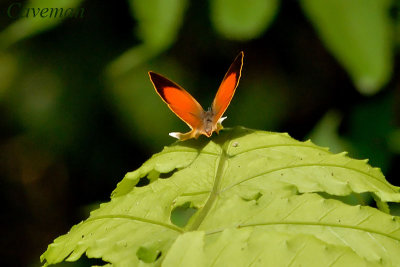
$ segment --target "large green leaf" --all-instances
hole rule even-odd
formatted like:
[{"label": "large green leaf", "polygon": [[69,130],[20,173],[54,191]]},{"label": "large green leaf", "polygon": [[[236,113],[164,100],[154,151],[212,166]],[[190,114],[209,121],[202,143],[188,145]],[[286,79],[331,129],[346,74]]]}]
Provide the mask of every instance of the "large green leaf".
[{"label": "large green leaf", "polygon": [[[89,257],[99,258],[118,266],[214,266],[400,266],[400,218],[375,208],[363,205],[351,205],[342,200],[349,194],[371,194],[380,206],[386,209],[386,202],[400,202],[399,188],[389,184],[378,169],[370,167],[365,161],[350,159],[343,154],[334,154],[309,142],[298,142],[286,134],[250,130],[238,127],[233,129],[227,129],[211,139],[204,138],[175,143],[152,157],[138,169],[127,174],[114,191],[110,201],[91,213],[90,217],[72,228],[70,232],[56,239],[40,258],[48,264],[56,263],[64,260],[75,261],[84,253]],[[183,206],[197,210],[186,224],[178,226],[173,222],[177,212]]]},{"label": "large green leaf", "polygon": [[278,0],[253,0],[249,2],[248,1],[234,0],[211,0],[210,6],[211,10],[211,18],[214,26],[218,32],[229,39],[240,40],[244,40],[256,38],[264,32],[271,23],[277,11],[278,5]]},{"label": "large green leaf", "polygon": [[392,63],[393,31],[389,14],[389,10],[392,0],[327,0],[323,1],[317,0],[302,0],[300,2],[304,10],[328,48],[344,67],[351,77],[361,93],[368,94],[372,94],[376,92],[389,80],[392,70]]}]

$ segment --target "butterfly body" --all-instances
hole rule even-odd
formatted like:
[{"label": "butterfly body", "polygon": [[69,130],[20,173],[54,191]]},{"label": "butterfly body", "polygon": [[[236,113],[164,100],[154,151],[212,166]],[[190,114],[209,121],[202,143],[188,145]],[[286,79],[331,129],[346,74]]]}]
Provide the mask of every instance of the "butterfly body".
[{"label": "butterfly body", "polygon": [[203,127],[202,127],[205,133],[208,137],[211,136],[212,132],[216,129],[214,129],[213,121],[214,113],[210,107],[206,112],[203,113],[203,117],[202,119],[203,123]]},{"label": "butterfly body", "polygon": [[202,122],[200,126],[192,129],[190,132],[184,134],[176,132],[173,132],[169,134],[171,136],[176,138],[180,140],[185,140],[193,138],[197,139],[200,135],[204,135],[208,137],[210,137],[214,131],[218,133],[223,128],[221,122],[227,117],[222,117],[216,124],[212,121],[215,116],[215,112],[211,109],[213,108],[210,108],[206,111],[204,111],[201,117],[200,121]]},{"label": "butterfly body", "polygon": [[156,91],[162,99],[174,113],[190,127],[192,131],[185,133],[180,133],[176,132],[170,133],[170,136],[174,137],[182,141],[193,138],[197,139],[200,135],[204,135],[210,137],[214,131],[218,133],[222,128],[222,121],[227,117],[221,117],[229,105],[236,89],[240,78],[243,61],[243,52],[240,52],[239,54],[231,65],[222,82],[218,90],[211,107],[205,111],[199,103],[184,89],[175,83],[159,74],[150,71],[149,73],[150,79],[153,84]]}]

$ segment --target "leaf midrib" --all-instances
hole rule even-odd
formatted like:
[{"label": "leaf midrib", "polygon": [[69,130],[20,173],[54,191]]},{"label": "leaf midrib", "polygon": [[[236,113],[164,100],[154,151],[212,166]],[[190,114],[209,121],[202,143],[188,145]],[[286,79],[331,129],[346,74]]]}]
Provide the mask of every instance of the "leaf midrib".
[{"label": "leaf midrib", "polygon": [[223,145],[221,153],[218,159],[216,164],[218,165],[216,173],[212,190],[210,194],[210,196],[204,206],[199,212],[192,224],[188,225],[188,231],[193,231],[197,230],[209,212],[213,205],[219,193],[219,188],[225,167],[225,165],[229,158],[228,156],[227,149],[229,146],[230,142],[228,141]]}]

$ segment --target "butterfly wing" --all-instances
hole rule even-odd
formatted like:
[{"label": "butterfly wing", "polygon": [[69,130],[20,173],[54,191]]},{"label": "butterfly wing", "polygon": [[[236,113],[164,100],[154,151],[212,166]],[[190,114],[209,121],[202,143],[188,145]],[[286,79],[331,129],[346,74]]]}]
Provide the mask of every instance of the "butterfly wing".
[{"label": "butterfly wing", "polygon": [[243,62],[244,53],[240,52],[233,62],[225,75],[223,80],[217,92],[212,105],[212,110],[214,114],[213,123],[216,124],[221,121],[220,120],[230,103],[232,99],[240,79]]},{"label": "butterfly wing", "polygon": [[156,91],[172,111],[192,129],[199,129],[202,125],[202,119],[204,111],[200,104],[185,90],[181,87],[168,79],[159,74],[150,71],[149,73],[150,79]]}]

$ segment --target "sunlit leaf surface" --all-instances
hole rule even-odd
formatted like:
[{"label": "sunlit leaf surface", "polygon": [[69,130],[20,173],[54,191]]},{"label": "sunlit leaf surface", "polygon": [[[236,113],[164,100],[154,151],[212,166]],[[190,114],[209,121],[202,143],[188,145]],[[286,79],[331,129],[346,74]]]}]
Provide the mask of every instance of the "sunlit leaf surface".
[{"label": "sunlit leaf surface", "polygon": [[[384,207],[386,202],[400,202],[399,188],[391,185],[386,181],[379,169],[370,167],[365,161],[348,158],[345,154],[334,154],[309,142],[298,142],[286,134],[256,131],[238,127],[233,129],[227,129],[212,138],[178,142],[155,155],[136,170],[127,174],[114,191],[110,201],[91,213],[89,218],[73,227],[69,233],[56,239],[42,256],[47,265],[65,260],[74,262],[85,252],[88,257],[101,258],[106,262],[119,266],[247,266],[291,266],[310,266],[316,262],[321,266],[400,266],[400,219],[374,207],[357,204],[350,205],[341,200],[342,196],[365,193],[372,195],[380,206]],[[185,225],[176,225],[170,220],[180,207],[190,207],[197,210]]]}]

